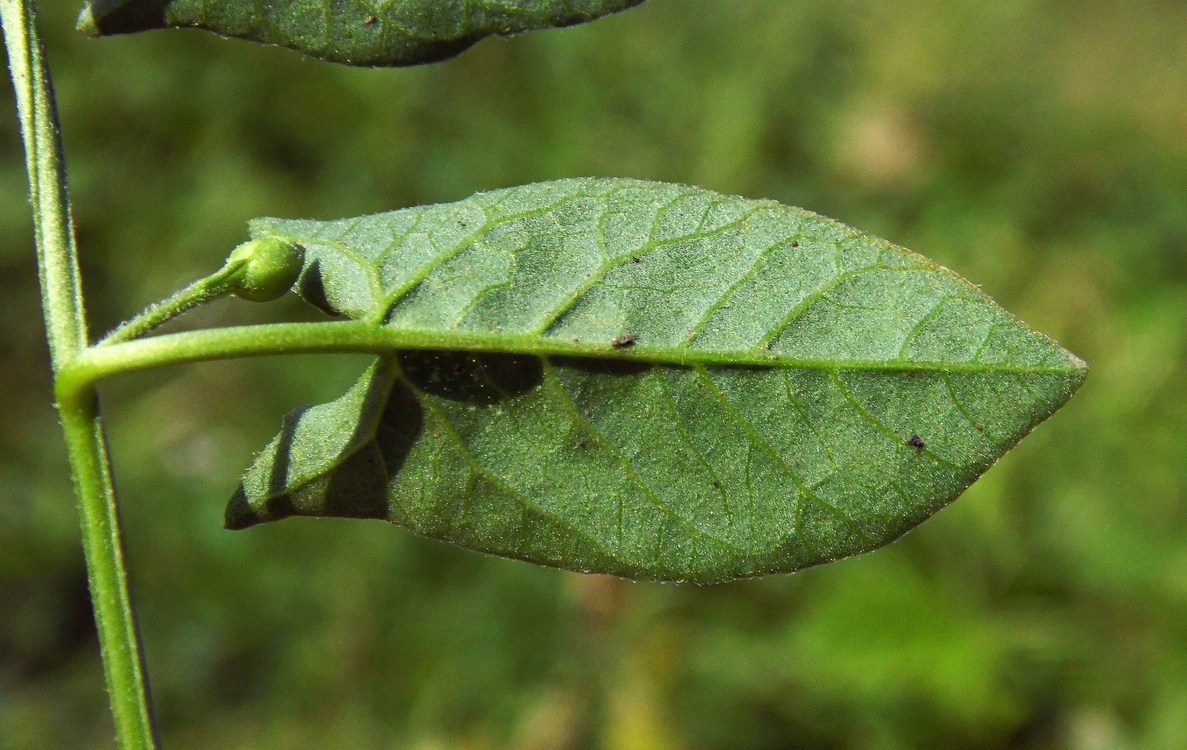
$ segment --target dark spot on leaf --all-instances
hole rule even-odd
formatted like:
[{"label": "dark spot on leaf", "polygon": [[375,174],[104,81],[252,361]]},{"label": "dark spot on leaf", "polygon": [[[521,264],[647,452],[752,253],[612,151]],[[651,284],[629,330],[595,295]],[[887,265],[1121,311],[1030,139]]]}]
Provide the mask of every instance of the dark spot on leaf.
[{"label": "dark spot on leaf", "polygon": [[369,26],[377,23],[379,19],[375,16],[371,15],[366,17],[364,23]]},{"label": "dark spot on leaf", "polygon": [[550,361],[558,368],[573,368],[590,374],[626,376],[641,374],[649,370],[651,365],[645,362],[640,362],[622,359],[590,357],[551,357]]},{"label": "dark spot on leaf", "polygon": [[632,256],[631,261],[632,259],[632,263],[636,264],[640,264],[642,259],[638,256]]},{"label": "dark spot on leaf", "polygon": [[975,425],[974,423],[974,428],[978,431],[983,431],[984,428],[982,424],[978,423],[976,423]]},{"label": "dark spot on leaf", "polygon": [[800,244],[798,240],[793,240],[791,243],[792,248],[796,248],[800,246]]},{"label": "dark spot on leaf", "polygon": [[632,333],[627,333],[614,338],[610,343],[613,348],[624,348],[632,346],[638,341],[640,335]]},{"label": "dark spot on leaf", "polygon": [[492,405],[511,397],[523,394],[539,386],[543,381],[543,367],[539,359],[533,356],[444,351],[410,351],[399,354],[400,364],[409,381],[427,393],[447,399],[483,405]]},{"label": "dark spot on leaf", "polygon": [[927,446],[918,434],[913,434],[907,441],[908,445],[920,452]]}]

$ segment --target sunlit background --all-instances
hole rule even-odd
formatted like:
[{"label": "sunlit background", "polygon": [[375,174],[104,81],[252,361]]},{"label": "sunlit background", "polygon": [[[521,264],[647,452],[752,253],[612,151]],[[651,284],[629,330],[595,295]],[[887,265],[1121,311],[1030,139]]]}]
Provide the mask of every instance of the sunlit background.
[{"label": "sunlit background", "polygon": [[[335,397],[365,365],[364,357],[323,357],[210,364],[121,379],[104,387],[132,575],[165,743],[174,749],[705,749],[1056,748],[1187,748],[1187,6],[1182,0],[1039,2],[1020,0],[650,0],[638,9],[587,26],[486,43],[439,67],[357,71],[194,31],[91,40],[73,34],[73,2],[46,2],[43,20],[60,97],[84,271],[95,334],[217,266],[254,216],[335,218],[463,197],[480,190],[566,176],[628,176],[680,182],[807,207],[917,250],[968,277],[1012,311],[1089,361],[1093,369],[1080,394],[950,507],[896,544],[872,554],[790,576],[705,588],[648,585],[563,573],[449,548],[378,522],[292,520],[239,533],[221,530],[222,507],[242,470],[291,408]],[[24,176],[10,88],[0,94],[0,748],[110,747],[112,734],[89,609],[74,507],[47,374]],[[314,318],[301,301],[259,306],[228,300],[194,314],[189,325]]]}]

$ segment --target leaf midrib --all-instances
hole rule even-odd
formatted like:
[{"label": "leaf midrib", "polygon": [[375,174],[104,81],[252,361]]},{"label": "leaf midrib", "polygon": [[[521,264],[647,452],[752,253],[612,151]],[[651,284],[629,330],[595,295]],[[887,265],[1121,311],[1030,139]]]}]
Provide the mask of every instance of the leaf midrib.
[{"label": "leaf midrib", "polygon": [[645,332],[640,332],[639,341],[630,347],[615,348],[609,338],[597,341],[581,341],[528,334],[518,334],[376,327],[369,333],[380,340],[391,340],[391,351],[417,350],[461,351],[496,354],[589,358],[658,365],[724,367],[773,367],[822,371],[935,372],[1006,374],[1057,374],[1086,373],[1088,365],[1070,356],[1066,366],[963,362],[892,360],[852,360],[797,357],[766,350],[711,350],[647,345]]}]

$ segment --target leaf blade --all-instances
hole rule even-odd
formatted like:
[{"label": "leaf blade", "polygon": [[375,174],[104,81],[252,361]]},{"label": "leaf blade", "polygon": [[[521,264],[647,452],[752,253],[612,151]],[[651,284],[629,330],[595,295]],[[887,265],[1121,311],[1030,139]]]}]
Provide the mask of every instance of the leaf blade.
[{"label": "leaf blade", "polygon": [[[478,195],[466,201],[338,222],[256,221],[251,232],[302,242],[310,260],[298,288],[328,312],[423,334],[426,350],[387,357],[352,388],[388,393],[384,408],[361,408],[357,397],[310,410],[359,430],[360,439],[326,438],[297,417],[287,423],[291,441],[328,459],[295,461],[316,482],[294,483],[279,440],[256,461],[227,514],[232,528],[294,514],[376,516],[470,548],[550,565],[643,578],[709,582],[796,569],[882,546],[945,505],[1073,393],[1084,377],[1084,363],[1005,313],[971,285],[915,254],[801,210],[678,186],[622,180],[573,180]],[[373,456],[367,482],[341,467],[363,455]],[[632,347],[613,345],[625,333],[639,337]],[[325,483],[335,479],[351,490],[345,494]]]},{"label": "leaf blade", "polygon": [[480,0],[463,3],[422,0],[319,2],[312,0],[276,0],[267,4],[242,0],[92,0],[83,7],[76,28],[92,37],[168,28],[201,28],[227,36],[287,47],[324,60],[359,66],[406,66],[440,61],[458,55],[487,36],[507,36],[532,30],[575,25],[630,8],[643,0]]}]

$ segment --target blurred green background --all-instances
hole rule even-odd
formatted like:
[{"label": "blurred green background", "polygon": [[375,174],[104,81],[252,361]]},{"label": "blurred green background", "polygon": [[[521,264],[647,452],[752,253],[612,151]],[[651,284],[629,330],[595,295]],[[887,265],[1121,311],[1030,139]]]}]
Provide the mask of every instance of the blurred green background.
[{"label": "blurred green background", "polygon": [[[1023,2],[1019,0],[649,0],[642,8],[583,27],[487,43],[439,67],[357,71],[191,31],[89,41],[72,33],[75,2],[46,2],[43,20],[60,96],[87,290],[96,333],[217,266],[255,215],[332,218],[461,198],[479,190],[572,175],[628,176],[675,181],[808,207],[922,252],[977,283],[1009,309],[1088,360],[1094,369],[1079,395],[947,510],[884,550],[799,574],[707,588],[648,585],[562,573],[448,548],[376,522],[293,520],[241,533],[221,530],[223,499],[287,410],[336,396],[364,365],[357,357],[215,363],[122,379],[104,387],[133,578],[165,743],[171,748],[527,749],[1187,748],[1187,32],[1183,0]],[[48,382],[21,157],[10,88],[0,91],[0,353],[0,748],[110,747],[112,732],[90,618],[74,508]],[[195,313],[189,325],[313,318],[299,300],[264,306],[228,301]]]}]

